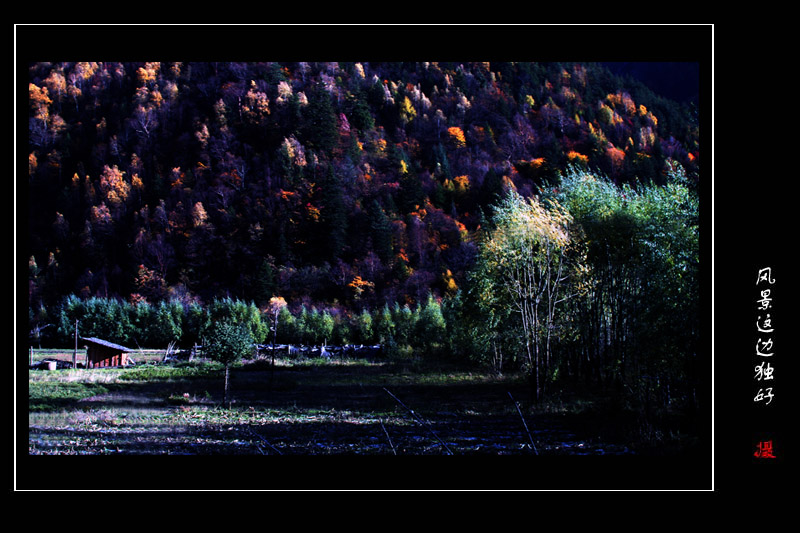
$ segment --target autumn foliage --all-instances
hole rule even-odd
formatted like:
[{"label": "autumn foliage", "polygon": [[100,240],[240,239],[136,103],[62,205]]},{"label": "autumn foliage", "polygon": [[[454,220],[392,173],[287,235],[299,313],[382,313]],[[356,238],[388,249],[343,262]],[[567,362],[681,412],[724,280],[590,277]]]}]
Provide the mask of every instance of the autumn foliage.
[{"label": "autumn foliage", "polygon": [[530,63],[293,63],[68,62],[31,64],[28,74],[28,219],[31,268],[29,291],[31,307],[57,305],[67,294],[154,303],[173,298],[192,303],[230,296],[268,306],[271,297],[281,295],[294,312],[302,305],[356,310],[400,303],[418,304],[458,292],[476,256],[476,233],[495,202],[508,190],[530,198],[555,181],[568,164],[601,171],[617,183],[664,182],[666,164],[678,161],[695,182],[699,171],[699,133],[688,111],[640,86],[624,86],[599,65]]}]

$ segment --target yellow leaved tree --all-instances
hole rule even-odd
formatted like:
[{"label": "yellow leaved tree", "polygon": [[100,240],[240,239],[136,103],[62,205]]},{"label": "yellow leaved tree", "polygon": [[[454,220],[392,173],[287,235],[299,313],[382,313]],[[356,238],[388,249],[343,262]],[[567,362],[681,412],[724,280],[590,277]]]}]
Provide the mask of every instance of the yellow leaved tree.
[{"label": "yellow leaved tree", "polygon": [[[567,276],[567,250],[569,246],[571,215],[556,202],[551,200],[546,206],[535,197],[527,199],[511,189],[496,208],[493,219],[493,229],[484,236],[480,246],[477,264],[479,276],[484,285],[478,296],[478,304],[488,309],[494,309],[493,314],[507,314],[516,316],[526,365],[538,399],[542,393],[542,377],[548,369],[550,361],[550,338],[555,325],[557,305],[564,300],[562,285]],[[511,324],[499,324],[498,327],[509,327]]]}]

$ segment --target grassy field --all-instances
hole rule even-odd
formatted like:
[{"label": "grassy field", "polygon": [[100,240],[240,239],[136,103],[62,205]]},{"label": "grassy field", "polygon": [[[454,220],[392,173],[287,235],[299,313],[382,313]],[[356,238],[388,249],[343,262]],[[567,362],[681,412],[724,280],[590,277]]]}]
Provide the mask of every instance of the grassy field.
[{"label": "grassy field", "polygon": [[420,360],[390,361],[314,359],[298,361],[279,360],[273,369],[267,360],[245,361],[231,372],[231,404],[222,406],[223,373],[220,364],[204,361],[166,365],[138,365],[126,368],[29,371],[29,455],[75,454],[182,455],[520,455],[572,455],[631,454],[637,451],[616,420],[610,424],[586,423],[596,407],[592,401],[558,394],[546,403],[532,405],[525,379],[517,374],[498,376],[440,363],[423,364]]}]

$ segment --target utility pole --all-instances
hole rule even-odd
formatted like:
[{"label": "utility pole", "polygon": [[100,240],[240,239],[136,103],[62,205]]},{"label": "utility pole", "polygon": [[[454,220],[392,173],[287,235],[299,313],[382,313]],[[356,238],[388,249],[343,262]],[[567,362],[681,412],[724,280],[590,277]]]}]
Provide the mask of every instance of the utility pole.
[{"label": "utility pole", "polygon": [[76,319],[75,326],[75,345],[73,355],[73,369],[77,369],[77,360],[78,338],[78,319]]},{"label": "utility pole", "polygon": [[281,307],[275,306],[274,315],[274,322],[272,328],[273,337],[272,340],[271,361],[270,374],[270,391],[274,383],[274,372],[275,368],[274,364],[275,354],[275,349],[277,328],[278,314]]}]

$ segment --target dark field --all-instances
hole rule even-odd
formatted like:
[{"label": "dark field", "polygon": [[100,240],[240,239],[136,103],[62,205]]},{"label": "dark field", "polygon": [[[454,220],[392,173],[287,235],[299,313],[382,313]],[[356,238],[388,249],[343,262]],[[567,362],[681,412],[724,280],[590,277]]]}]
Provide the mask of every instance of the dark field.
[{"label": "dark field", "polygon": [[379,454],[636,454],[635,445],[625,444],[622,414],[603,428],[593,402],[556,395],[552,401],[533,407],[525,380],[516,375],[496,376],[437,365],[426,368],[419,363],[319,360],[289,363],[282,360],[273,371],[266,360],[244,363],[231,373],[231,406],[222,406],[222,370],[213,364],[147,365],[121,369],[30,371],[29,453],[34,454]]},{"label": "dark field", "polygon": [[29,455],[182,456],[385,456],[435,456],[488,457],[513,456],[541,461],[578,456],[614,456],[620,458],[679,457],[695,442],[680,432],[644,436],[640,422],[623,411],[610,411],[605,400],[560,392],[544,403],[533,405],[525,378],[518,375],[499,376],[452,367],[443,363],[425,365],[418,361],[331,360],[277,361],[274,371],[267,360],[245,362],[231,372],[231,405],[222,405],[222,368],[210,362],[84,370],[29,370]]}]

